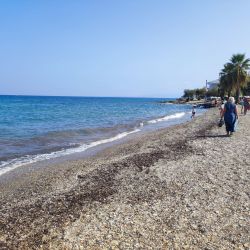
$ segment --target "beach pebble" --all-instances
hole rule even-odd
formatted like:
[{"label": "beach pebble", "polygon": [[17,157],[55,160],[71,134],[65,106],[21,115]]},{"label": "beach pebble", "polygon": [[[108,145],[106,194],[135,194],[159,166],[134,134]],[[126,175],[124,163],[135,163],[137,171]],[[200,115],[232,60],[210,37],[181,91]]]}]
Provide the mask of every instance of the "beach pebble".
[{"label": "beach pebble", "polygon": [[56,166],[54,170],[37,172],[32,172],[32,179],[28,173],[26,178],[12,182],[12,187],[6,185],[1,187],[0,216],[0,249],[3,245],[8,249],[84,249],[244,249],[249,249],[249,203],[250,178],[249,150],[245,150],[249,143],[250,129],[249,131],[250,116],[241,117],[240,129],[232,138],[217,136],[225,133],[216,126],[210,126],[218,117],[217,110],[210,109],[204,117],[198,117],[190,123],[158,131],[148,134],[119,146],[108,149],[96,157]]}]

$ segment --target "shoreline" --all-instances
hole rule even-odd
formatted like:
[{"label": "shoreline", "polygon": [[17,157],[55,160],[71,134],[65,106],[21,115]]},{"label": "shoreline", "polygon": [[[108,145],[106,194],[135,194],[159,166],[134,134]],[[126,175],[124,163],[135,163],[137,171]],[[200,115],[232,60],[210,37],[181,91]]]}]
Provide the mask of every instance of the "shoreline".
[{"label": "shoreline", "polygon": [[[161,98],[111,98],[83,97],[76,99],[69,97],[56,97],[58,98],[44,97],[24,96],[23,98],[2,96],[1,101],[3,105],[1,124],[2,131],[0,145],[0,175],[4,173],[6,168],[10,169],[13,167],[31,163],[83,151],[98,144],[103,143],[107,140],[115,140],[127,134],[136,130],[140,130],[153,123],[157,123],[157,120],[167,120],[182,112],[188,112],[189,108],[176,106],[170,107],[165,107],[155,104],[156,100],[161,100]],[[22,109],[22,117],[18,115],[18,109]],[[33,105],[36,105],[37,109],[33,110]],[[8,117],[8,109],[12,110]]]},{"label": "shoreline", "polygon": [[[232,138],[224,137],[224,129],[219,129],[216,125],[218,118],[218,109],[211,109],[202,115],[189,122],[138,136],[121,144],[107,148],[88,158],[64,163],[27,172],[10,182],[0,183],[1,197],[0,226],[0,247],[26,249],[32,248],[51,249],[70,248],[81,249],[103,249],[107,246],[122,249],[189,248],[200,249],[205,247],[210,248],[232,248],[247,247],[248,242],[247,207],[250,201],[246,197],[249,186],[249,164],[245,142],[249,141],[250,135],[247,128],[250,120],[248,116],[241,116],[240,129]],[[235,158],[239,153],[241,158]]]},{"label": "shoreline", "polygon": [[213,101],[212,100],[208,101],[204,99],[199,100],[187,101],[180,98],[175,99],[177,100],[171,100],[161,101],[158,103],[165,104],[170,104],[187,105],[194,106],[206,109],[213,108],[217,107],[217,104]]},{"label": "shoreline", "polygon": [[[15,159],[11,159],[10,162],[14,161],[16,163],[12,163],[1,169],[0,170],[0,182],[2,177],[5,178],[4,175],[10,172],[15,171],[20,172],[19,168],[23,168],[27,167],[30,169],[32,165],[36,168],[38,165],[42,166],[61,162],[71,160],[75,160],[83,158],[87,156],[93,155],[97,152],[105,148],[116,144],[120,144],[127,140],[131,139],[138,133],[149,133],[163,128],[168,128],[177,124],[185,123],[189,121],[189,113],[176,113],[173,115],[167,115],[162,117],[158,117],[152,120],[147,121],[146,124],[139,127],[136,127],[132,130],[125,131],[115,134],[111,137],[103,138],[99,140],[88,143],[83,144],[76,147],[71,147],[57,151],[53,151],[43,154],[35,154],[28,157],[25,155],[21,157]],[[198,112],[197,116],[201,115],[206,111],[203,111],[199,114]],[[176,117],[181,114],[181,117]]]}]

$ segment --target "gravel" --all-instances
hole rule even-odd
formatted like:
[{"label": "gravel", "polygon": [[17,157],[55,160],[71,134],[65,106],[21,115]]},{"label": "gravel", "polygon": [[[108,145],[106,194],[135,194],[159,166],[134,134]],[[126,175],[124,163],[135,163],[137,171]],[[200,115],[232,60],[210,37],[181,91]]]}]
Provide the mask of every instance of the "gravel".
[{"label": "gravel", "polygon": [[249,144],[250,140],[250,115],[240,116],[239,130],[231,137],[226,137],[224,128],[217,128],[217,123],[219,116],[217,109],[211,109],[202,116],[198,117],[187,123],[145,134],[137,135],[128,142],[105,149],[95,156],[76,161],[70,161],[55,165],[24,172],[13,178],[0,179],[1,200],[0,205],[0,249],[205,249],[250,249],[250,214],[249,210],[250,170]]}]

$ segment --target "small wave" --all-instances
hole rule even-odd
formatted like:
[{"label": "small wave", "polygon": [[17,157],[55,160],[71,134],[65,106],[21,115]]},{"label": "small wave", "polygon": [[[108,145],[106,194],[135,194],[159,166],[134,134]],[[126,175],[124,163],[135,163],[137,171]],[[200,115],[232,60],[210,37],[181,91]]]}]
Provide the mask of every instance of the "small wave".
[{"label": "small wave", "polygon": [[149,124],[153,124],[159,122],[171,120],[171,119],[175,119],[183,117],[185,114],[185,112],[181,112],[179,113],[178,113],[171,115],[166,116],[161,118],[155,119],[148,121],[146,122]]},{"label": "small wave", "polygon": [[[119,129],[123,128],[127,128],[133,126],[124,125],[115,127],[115,131],[117,128],[117,135],[109,138],[105,139],[98,140],[87,144],[83,144],[79,145],[79,143],[70,143],[69,148],[65,148],[57,150],[47,153],[41,153],[34,155],[31,154],[12,159],[9,159],[1,162],[0,167],[0,176],[14,169],[24,165],[42,161],[52,159],[59,157],[82,152],[90,148],[103,144],[115,141],[127,136],[127,135],[141,131],[145,125],[150,124],[154,124],[160,122],[181,118],[185,115],[185,112],[177,113],[163,117],[147,121],[142,121],[137,123],[137,127],[134,128],[134,130],[127,132],[123,132],[119,133]],[[112,128],[103,128],[99,129],[79,129],[78,131],[74,131],[52,132],[44,137],[51,136],[59,136],[71,135],[75,133],[79,134],[80,133],[88,134],[91,133],[103,132],[103,130],[108,131]],[[38,139],[47,140],[42,137]]]},{"label": "small wave", "polygon": [[107,139],[103,139],[98,141],[93,142],[89,144],[83,144],[78,147],[64,149],[57,151],[49,153],[36,155],[28,155],[15,159],[10,160],[2,163],[0,166],[0,176],[23,165],[30,164],[41,161],[56,158],[61,156],[65,156],[70,154],[83,152],[84,151],[90,148],[106,143],[112,142],[123,138],[129,135],[140,131],[140,129],[135,129],[135,130],[118,134],[115,136]]},{"label": "small wave", "polygon": [[[58,141],[62,142],[62,143],[66,140],[68,141],[73,139],[73,138],[77,140],[78,138],[84,139],[88,138],[89,139],[95,138],[96,135],[106,135],[107,137],[111,137],[124,131],[128,131],[133,130],[136,126],[137,128],[137,122],[135,122],[131,124],[119,124],[112,126],[109,127],[83,128],[68,130],[51,131],[39,136],[33,137],[29,139],[24,139],[24,140],[20,142],[21,141],[16,142],[17,147],[18,146],[24,146],[28,144],[32,145],[36,144],[41,145],[46,145],[49,143],[58,143]],[[19,143],[20,145],[17,144]]]}]

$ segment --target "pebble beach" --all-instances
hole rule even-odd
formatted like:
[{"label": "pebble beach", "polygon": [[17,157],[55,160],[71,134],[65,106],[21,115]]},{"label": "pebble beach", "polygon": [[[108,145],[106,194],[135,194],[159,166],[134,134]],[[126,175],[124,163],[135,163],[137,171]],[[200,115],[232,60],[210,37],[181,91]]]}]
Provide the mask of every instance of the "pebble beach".
[{"label": "pebble beach", "polygon": [[152,132],[137,135],[122,144],[111,146],[92,156],[77,160],[21,171],[17,169],[0,177],[0,249],[205,249],[250,249],[250,192],[250,150],[250,114],[239,116],[238,131],[231,137],[226,136],[225,127],[218,128],[219,111],[216,107],[188,122]]}]

